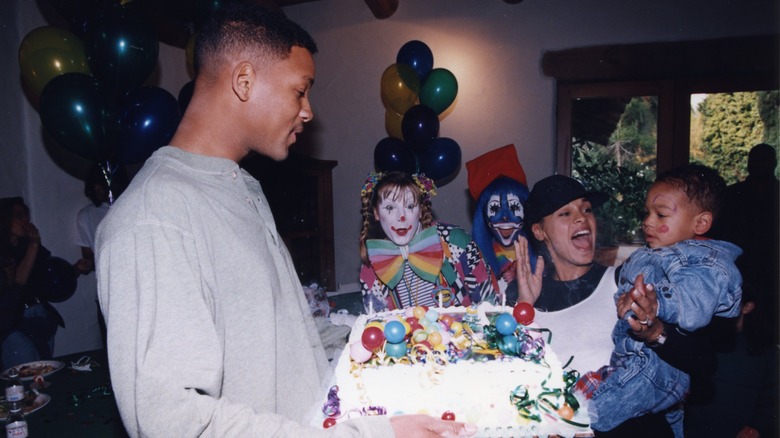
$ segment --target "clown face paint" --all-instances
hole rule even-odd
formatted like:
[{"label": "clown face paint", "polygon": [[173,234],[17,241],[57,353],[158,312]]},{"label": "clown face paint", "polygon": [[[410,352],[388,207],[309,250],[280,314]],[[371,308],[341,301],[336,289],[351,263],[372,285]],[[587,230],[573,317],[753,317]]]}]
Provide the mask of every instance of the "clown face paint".
[{"label": "clown face paint", "polygon": [[381,198],[374,211],[375,219],[379,221],[384,232],[388,239],[399,246],[407,246],[420,229],[420,206],[414,192],[408,188],[394,188],[380,193]]},{"label": "clown face paint", "polygon": [[493,233],[495,239],[503,246],[510,246],[515,241],[523,226],[524,210],[520,200],[519,196],[514,193],[509,192],[507,193],[495,193],[491,195],[486,207],[486,214],[491,232]]}]

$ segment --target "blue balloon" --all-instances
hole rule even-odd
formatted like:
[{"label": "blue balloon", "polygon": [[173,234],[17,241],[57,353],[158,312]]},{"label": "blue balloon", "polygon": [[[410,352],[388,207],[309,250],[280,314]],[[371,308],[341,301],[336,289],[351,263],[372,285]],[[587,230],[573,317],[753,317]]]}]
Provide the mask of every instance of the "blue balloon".
[{"label": "blue balloon", "polygon": [[513,334],[518,325],[518,324],[513,315],[508,313],[503,313],[498,315],[495,321],[496,330],[502,335],[509,335]]},{"label": "blue balloon", "polygon": [[392,137],[386,137],[378,142],[374,151],[374,162],[375,170],[382,172],[399,171],[412,174],[417,172],[417,159],[415,154],[411,147],[402,140]]},{"label": "blue balloon", "polygon": [[409,108],[403,116],[401,127],[402,134],[406,142],[417,148],[421,148],[430,144],[437,138],[439,133],[440,123],[438,116],[432,109],[425,105],[420,104]]},{"label": "blue balloon", "polygon": [[417,40],[413,40],[404,44],[399,51],[397,55],[396,62],[408,65],[417,73],[420,83],[424,82],[433,67],[433,55],[431,49],[423,42]]},{"label": "blue balloon", "polygon": [[404,338],[406,335],[406,330],[404,325],[399,321],[392,320],[385,324],[384,331],[385,338],[388,343],[397,344],[404,340]]},{"label": "blue balloon", "polygon": [[181,116],[177,99],[167,91],[161,88],[151,86],[130,90],[120,102],[117,119],[117,163],[122,164],[129,164],[140,163],[150,156],[155,150],[167,144],[171,139],[179,123]]},{"label": "blue balloon", "polygon": [[435,139],[430,145],[422,149],[418,155],[420,172],[424,174],[435,181],[438,186],[442,186],[451,180],[457,173],[460,168],[461,162],[461,151],[460,147],[454,140],[444,137],[440,137]]}]

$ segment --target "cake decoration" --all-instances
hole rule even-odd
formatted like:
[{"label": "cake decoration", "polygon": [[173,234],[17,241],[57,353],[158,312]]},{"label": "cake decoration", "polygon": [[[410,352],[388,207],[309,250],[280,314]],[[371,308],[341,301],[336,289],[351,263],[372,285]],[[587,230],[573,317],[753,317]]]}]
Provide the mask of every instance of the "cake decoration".
[{"label": "cake decoration", "polygon": [[[415,307],[359,316],[336,367],[333,385],[322,407],[323,415],[334,422],[360,415],[393,415],[422,413],[476,424],[479,428],[478,436],[539,436],[554,435],[571,436],[577,433],[589,433],[587,407],[573,395],[573,386],[579,376],[576,370],[565,370],[550,346],[552,332],[533,323],[533,309],[517,309],[483,303],[477,306],[440,308]],[[514,313],[520,313],[524,322],[517,321]]]}]

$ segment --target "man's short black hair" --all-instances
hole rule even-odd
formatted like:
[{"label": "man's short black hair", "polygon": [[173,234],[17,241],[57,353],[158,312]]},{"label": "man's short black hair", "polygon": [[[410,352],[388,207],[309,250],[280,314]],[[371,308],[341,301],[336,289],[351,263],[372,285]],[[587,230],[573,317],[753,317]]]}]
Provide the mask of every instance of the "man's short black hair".
[{"label": "man's short black hair", "polygon": [[311,36],[300,26],[292,21],[279,9],[271,9],[252,2],[232,0],[224,2],[197,33],[194,51],[194,64],[196,75],[206,69],[220,65],[222,57],[240,53],[247,50],[255,50],[259,56],[266,56],[270,59],[284,59],[288,57],[293,46],[298,46],[306,49],[314,55],[317,51],[317,47]]}]

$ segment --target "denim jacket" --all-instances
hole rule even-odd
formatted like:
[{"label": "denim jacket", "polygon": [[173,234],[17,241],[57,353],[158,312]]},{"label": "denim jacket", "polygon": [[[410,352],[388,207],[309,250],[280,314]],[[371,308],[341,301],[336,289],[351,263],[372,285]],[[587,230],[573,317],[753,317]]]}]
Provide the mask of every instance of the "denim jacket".
[{"label": "denim jacket", "polygon": [[686,240],[671,246],[653,249],[645,247],[634,252],[625,263],[621,270],[616,298],[633,288],[633,280],[640,274],[644,274],[644,283],[654,285],[658,300],[658,318],[665,322],[678,325],[682,329],[690,331],[706,326],[714,315],[730,318],[738,316],[740,309],[742,277],[734,262],[741,253],[741,249],[732,243],[716,240]]},{"label": "denim jacket", "polygon": [[[733,261],[742,253],[737,246],[727,242],[714,240],[687,240],[671,246],[656,249],[646,248],[635,251],[624,264],[621,270],[615,299],[632,289],[635,277],[644,273],[644,283],[654,285],[658,299],[658,319],[690,331],[706,326],[714,315],[725,317],[736,317],[740,310],[742,278]],[[624,421],[650,412],[657,413],[672,408],[686,396],[690,386],[690,376],[661,360],[651,348],[630,336],[631,329],[626,320],[627,316],[616,323],[612,336],[615,345],[610,363],[610,372],[594,392],[590,410],[595,418],[591,425],[597,430],[610,430]],[[673,418],[674,413],[667,413],[667,419]],[[674,424],[675,436],[680,436]]]}]

